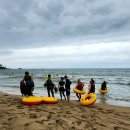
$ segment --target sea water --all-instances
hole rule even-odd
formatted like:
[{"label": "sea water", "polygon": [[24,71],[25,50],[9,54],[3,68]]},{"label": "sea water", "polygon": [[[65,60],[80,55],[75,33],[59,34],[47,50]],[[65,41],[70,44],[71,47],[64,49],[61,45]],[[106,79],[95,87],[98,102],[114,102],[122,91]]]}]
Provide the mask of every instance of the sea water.
[{"label": "sea water", "polygon": [[[74,94],[73,89],[78,79],[80,79],[84,82],[86,90],[88,91],[88,85],[90,80],[93,79],[95,80],[96,90],[97,99],[96,103],[102,102],[107,103],[113,105],[123,106],[127,106],[130,107],[130,69],[119,69],[121,68],[106,69],[102,68],[104,69],[0,69],[0,91],[3,92],[11,94],[20,95],[21,95],[20,91],[19,86],[20,81],[23,79],[25,71],[28,71],[33,78],[35,84],[34,95],[43,96],[47,96],[47,91],[45,87],[43,85],[47,79],[47,75],[50,74],[52,75],[52,80],[55,84],[57,86],[60,79],[60,77],[62,77],[66,74],[72,82],[71,87],[71,99],[76,100],[78,100],[75,93]],[[108,82],[107,86],[109,90],[108,94],[103,95],[98,92],[98,90],[101,86],[101,83],[104,81]],[[54,94],[56,95],[55,96],[60,99],[59,92],[58,92]]]}]

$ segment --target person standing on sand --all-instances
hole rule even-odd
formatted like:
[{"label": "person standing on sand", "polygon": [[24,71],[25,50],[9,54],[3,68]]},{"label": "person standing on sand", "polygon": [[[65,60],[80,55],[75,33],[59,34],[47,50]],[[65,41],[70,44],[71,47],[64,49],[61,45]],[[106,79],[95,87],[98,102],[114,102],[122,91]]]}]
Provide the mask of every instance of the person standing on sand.
[{"label": "person standing on sand", "polygon": [[28,96],[33,96],[33,93],[32,93],[34,89],[34,83],[31,76],[29,76],[27,81],[26,82],[27,92]]},{"label": "person standing on sand", "polygon": [[64,78],[66,82],[65,83],[66,94],[68,102],[70,101],[70,86],[72,82],[70,81],[66,75],[65,74]]},{"label": "person standing on sand", "polygon": [[[24,77],[22,81],[21,79],[20,86],[20,90],[22,94],[22,96],[30,96],[30,93],[32,96],[32,92],[34,88],[34,82],[33,81],[31,76],[30,76],[28,71],[26,71]],[[28,82],[29,84],[29,81],[33,82],[33,83],[28,86],[27,83]],[[30,85],[31,85],[31,86],[30,87]]]},{"label": "person standing on sand", "polygon": [[62,99],[62,94],[64,97],[66,101],[66,97],[64,93],[65,89],[64,87],[65,83],[64,78],[62,76],[61,79],[58,84],[58,86],[60,93],[61,101]]},{"label": "person standing on sand", "polygon": [[48,95],[49,98],[50,96],[50,91],[52,95],[53,98],[54,96],[54,90],[53,92],[55,84],[53,83],[51,79],[51,75],[49,73],[48,78],[45,83],[44,86],[47,87]]}]

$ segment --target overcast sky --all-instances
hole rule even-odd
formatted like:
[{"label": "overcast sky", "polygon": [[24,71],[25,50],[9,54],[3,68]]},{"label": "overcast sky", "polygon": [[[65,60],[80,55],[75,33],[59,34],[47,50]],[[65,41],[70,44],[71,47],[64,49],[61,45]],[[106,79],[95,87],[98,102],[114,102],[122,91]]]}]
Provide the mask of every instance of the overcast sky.
[{"label": "overcast sky", "polygon": [[130,0],[0,0],[0,63],[4,65],[9,68],[120,68],[118,67],[129,68],[130,66]]}]

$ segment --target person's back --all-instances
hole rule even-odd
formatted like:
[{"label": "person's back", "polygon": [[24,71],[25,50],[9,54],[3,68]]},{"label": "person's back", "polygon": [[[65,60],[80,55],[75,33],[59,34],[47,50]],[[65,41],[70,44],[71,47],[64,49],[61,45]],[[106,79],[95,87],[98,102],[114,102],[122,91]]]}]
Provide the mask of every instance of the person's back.
[{"label": "person's back", "polygon": [[95,83],[94,85],[92,81],[90,81],[89,88],[89,93],[95,93]]},{"label": "person's back", "polygon": [[96,85],[92,84],[91,85],[90,93],[94,93],[95,91],[95,86]]},{"label": "person's back", "polygon": [[45,82],[44,86],[47,87],[48,95],[49,98],[50,96],[50,92],[51,92],[53,97],[54,97],[54,93],[53,90],[55,85],[52,81],[51,79],[51,75],[49,73],[47,81]]},{"label": "person's back", "polygon": [[29,80],[29,73],[30,72],[26,71],[23,79],[26,81]]},{"label": "person's back", "polygon": [[28,70],[27,72],[26,70],[23,80],[21,80],[20,85],[20,89],[23,97],[24,94],[24,96],[28,95],[28,89],[26,85],[26,83],[29,79],[30,78]]},{"label": "person's back", "polygon": [[64,95],[65,87],[64,89],[65,82],[63,77],[61,77],[61,81],[60,79],[58,86],[60,94],[61,99],[62,101],[62,94],[64,97],[66,101],[65,93]]},{"label": "person's back", "polygon": [[20,89],[22,96],[26,96],[26,85],[24,80],[21,80],[20,83]]},{"label": "person's back", "polygon": [[95,80],[92,79],[90,80],[92,84],[95,84]]},{"label": "person's back", "polygon": [[60,81],[59,80],[59,85],[60,87],[64,87],[65,83],[65,82],[62,77]]},{"label": "person's back", "polygon": [[59,87],[59,91],[64,91],[64,89],[65,81],[63,79],[65,78],[61,77],[61,81],[60,79],[58,86]]},{"label": "person's back", "polygon": [[47,87],[52,88],[54,87],[54,84],[51,79],[47,79],[46,84]]},{"label": "person's back", "polygon": [[30,87],[32,89],[34,87],[34,83],[33,80],[30,79],[26,81],[26,86]]},{"label": "person's back", "polygon": [[70,81],[66,75],[64,76],[66,83],[65,81],[66,94],[68,101],[69,103],[70,97],[70,86],[72,82]]},{"label": "person's back", "polygon": [[72,82],[68,79],[66,79],[65,87],[66,89],[70,89],[70,86]]},{"label": "person's back", "polygon": [[27,81],[26,82],[27,92],[28,96],[32,96],[33,95],[32,92],[34,89],[34,83],[31,77],[32,76],[29,76]]},{"label": "person's back", "polygon": [[60,88],[62,85],[62,88],[65,84],[66,83],[62,80],[60,81],[59,82]]},{"label": "person's back", "polygon": [[107,89],[106,84],[106,82],[104,81],[101,86],[101,90],[106,90]]}]

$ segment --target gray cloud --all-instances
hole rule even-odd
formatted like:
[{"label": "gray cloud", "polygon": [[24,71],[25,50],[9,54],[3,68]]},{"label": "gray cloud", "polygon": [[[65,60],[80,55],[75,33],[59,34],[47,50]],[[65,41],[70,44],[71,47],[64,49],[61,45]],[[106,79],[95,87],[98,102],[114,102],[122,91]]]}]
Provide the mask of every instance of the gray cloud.
[{"label": "gray cloud", "polygon": [[14,1],[6,0],[1,0],[0,9],[0,44],[2,48],[16,48],[39,47],[51,45],[54,46],[54,45],[63,44],[67,41],[79,41],[82,39],[90,41],[94,39],[98,42],[103,41],[108,41],[106,40],[112,41],[117,40],[115,41],[126,40],[130,40],[129,36],[130,30],[130,7],[129,9],[130,2],[129,0],[125,0],[125,2],[121,0],[114,0],[116,1],[108,0],[103,1],[101,0],[80,0],[82,1],[76,0],[75,1],[69,0],[62,1],[60,0],[46,0],[42,1],[36,0],[12,0]]},{"label": "gray cloud", "polygon": [[[5,65],[9,67],[15,68],[20,67],[24,68],[51,67],[49,68],[58,67],[114,67],[129,67],[130,63],[129,61],[130,49],[130,35],[129,37],[130,31],[130,1],[128,0],[123,1],[123,0],[81,0],[43,0],[45,1],[37,0],[0,0],[1,4],[0,5],[0,62]],[[76,62],[80,60],[80,64]]]},{"label": "gray cloud", "polygon": [[13,53],[11,50],[1,50],[0,48],[0,55],[1,57],[6,56],[7,56]]}]

